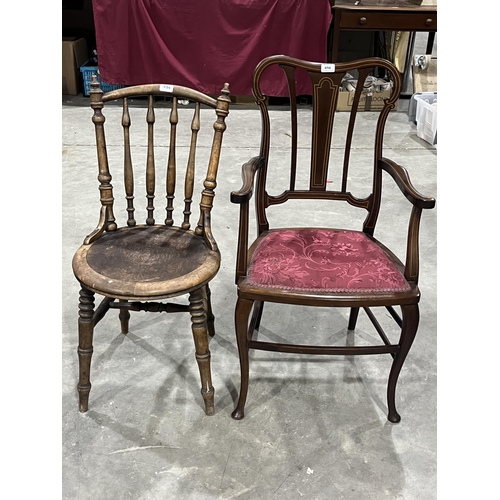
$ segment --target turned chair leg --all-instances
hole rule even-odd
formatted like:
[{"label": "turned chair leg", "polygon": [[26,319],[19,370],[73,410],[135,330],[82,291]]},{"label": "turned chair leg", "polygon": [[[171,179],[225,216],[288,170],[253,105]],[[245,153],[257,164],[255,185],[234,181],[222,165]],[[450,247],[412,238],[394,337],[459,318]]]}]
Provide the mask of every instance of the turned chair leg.
[{"label": "turned chair leg", "polygon": [[244,409],[247,397],[249,380],[249,350],[248,345],[249,335],[248,318],[254,302],[252,300],[238,298],[235,311],[235,325],[238,349],[239,355],[241,376],[239,400],[235,409],[231,415],[234,420],[241,420],[244,416]]},{"label": "turned chair leg", "polygon": [[410,305],[408,306],[402,306],[402,326],[400,342],[399,341],[400,349],[394,359],[389,376],[387,392],[388,410],[388,419],[390,422],[397,423],[402,419],[396,410],[395,397],[396,387],[399,375],[405,360],[412,345],[417,331],[419,320],[419,312],[418,305]]},{"label": "turned chair leg", "polygon": [[205,284],[204,292],[206,299],[207,322],[209,336],[213,337],[215,335],[215,331],[214,324],[215,318],[212,310],[211,301],[211,291],[208,284]]},{"label": "turned chair leg", "polygon": [[90,368],[93,349],[92,343],[93,339],[94,323],[94,293],[83,287],[80,289],[79,306],[78,332],[79,338],[78,352],[79,364],[79,381],[77,387],[79,395],[79,412],[85,412],[88,410],[88,401],[91,388],[90,377]]},{"label": "turned chair leg", "polygon": [[119,317],[121,325],[121,333],[124,334],[128,334],[129,332],[129,324],[130,314],[129,310],[124,308],[120,308],[119,313]]},{"label": "turned chair leg", "polygon": [[202,287],[190,293],[189,300],[189,309],[191,316],[193,334],[195,346],[195,354],[200,373],[201,383],[201,392],[205,405],[205,413],[208,415],[213,415],[215,410],[214,407],[214,389],[212,385],[210,363],[210,352],[208,346],[208,338],[207,315],[204,303],[204,292]]},{"label": "turned chair leg", "polygon": [[357,308],[351,308],[349,319],[348,328],[348,330],[354,331],[355,329],[356,324],[359,312],[359,307],[355,307]]}]

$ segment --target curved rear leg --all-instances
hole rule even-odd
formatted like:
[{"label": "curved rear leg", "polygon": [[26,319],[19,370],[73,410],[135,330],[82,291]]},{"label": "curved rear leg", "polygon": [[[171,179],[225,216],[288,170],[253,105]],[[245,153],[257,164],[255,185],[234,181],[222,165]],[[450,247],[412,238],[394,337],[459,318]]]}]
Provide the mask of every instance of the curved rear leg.
[{"label": "curved rear leg", "polygon": [[348,330],[349,330],[353,331],[355,328],[359,312],[359,307],[354,307],[352,308],[351,308],[348,325]]},{"label": "curved rear leg", "polygon": [[79,306],[78,332],[79,340],[79,344],[77,349],[79,361],[79,381],[77,387],[79,395],[79,412],[86,412],[88,409],[88,401],[91,388],[90,377],[90,371],[91,359],[93,351],[94,311],[94,293],[83,287],[80,289]]},{"label": "curved rear leg", "polygon": [[389,376],[387,392],[388,410],[388,420],[394,423],[397,423],[402,419],[396,410],[395,397],[396,387],[399,375],[405,360],[412,345],[417,331],[419,320],[419,312],[418,305],[410,305],[408,306],[402,306],[402,327],[400,341],[399,340],[400,349],[394,359]]},{"label": "curved rear leg", "polygon": [[251,338],[254,332],[254,330],[258,330],[261,320],[263,311],[264,303],[265,302],[259,301],[255,301],[254,304],[254,308],[251,322],[250,333],[250,338]]},{"label": "curved rear leg", "polygon": [[244,408],[246,401],[248,391],[249,375],[249,357],[248,338],[249,332],[248,321],[249,315],[253,305],[253,301],[246,299],[238,298],[235,310],[235,325],[238,349],[239,354],[241,378],[239,399],[236,407],[231,415],[233,419],[238,420],[244,418]]},{"label": "curved rear leg", "polygon": [[207,317],[205,308],[204,293],[203,289],[200,288],[190,293],[189,298],[189,309],[191,316],[193,337],[194,337],[196,359],[198,364],[201,381],[201,393],[203,397],[205,405],[205,413],[208,415],[213,415],[215,410],[214,407],[214,389],[212,385],[210,363],[210,352],[208,346],[208,340]]}]

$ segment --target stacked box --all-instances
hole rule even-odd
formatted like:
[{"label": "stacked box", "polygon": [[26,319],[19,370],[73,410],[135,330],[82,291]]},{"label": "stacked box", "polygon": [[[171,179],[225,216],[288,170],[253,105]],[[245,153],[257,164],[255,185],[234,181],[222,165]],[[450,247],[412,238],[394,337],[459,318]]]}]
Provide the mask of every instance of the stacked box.
[{"label": "stacked box", "polygon": [[80,81],[78,69],[88,58],[88,50],[86,40],[82,38],[70,37],[62,37],[62,95],[78,95],[80,88]]}]

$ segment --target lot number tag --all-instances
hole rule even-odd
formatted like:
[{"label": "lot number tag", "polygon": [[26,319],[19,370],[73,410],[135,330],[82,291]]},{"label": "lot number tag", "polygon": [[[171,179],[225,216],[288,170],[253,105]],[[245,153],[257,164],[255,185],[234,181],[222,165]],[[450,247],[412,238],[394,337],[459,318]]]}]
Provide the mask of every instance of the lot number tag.
[{"label": "lot number tag", "polygon": [[172,85],[166,84],[162,84],[159,86],[159,90],[163,92],[173,92],[173,90],[174,86]]}]

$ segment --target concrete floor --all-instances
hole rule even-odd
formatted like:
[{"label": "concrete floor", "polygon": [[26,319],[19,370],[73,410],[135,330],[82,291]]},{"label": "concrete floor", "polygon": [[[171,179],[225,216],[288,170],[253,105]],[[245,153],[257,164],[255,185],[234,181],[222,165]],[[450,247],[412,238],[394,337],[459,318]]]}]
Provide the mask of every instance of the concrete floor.
[{"label": "concrete floor", "polygon": [[[245,420],[237,422],[230,418],[239,389],[239,368],[233,321],[236,294],[234,271],[239,207],[230,204],[229,193],[240,186],[240,165],[259,151],[260,115],[257,108],[232,105],[225,134],[213,215],[214,234],[221,249],[222,266],[212,285],[213,308],[216,316],[216,335],[211,341],[213,383],[216,390],[216,416],[204,416],[188,314],[133,313],[129,335],[121,335],[117,313],[111,311],[96,328],[91,376],[93,385],[88,413],[78,413],[76,385],[78,376],[77,343],[78,284],[71,272],[72,255],[97,222],[99,201],[93,126],[87,99],[63,99],[62,112],[63,138],[63,353],[63,499],[121,499],[148,500],[170,498],[195,499],[391,499],[419,500],[436,498],[436,229],[437,209],[424,212],[421,225],[421,319],[418,334],[399,380],[397,403],[402,419],[398,425],[387,422],[385,391],[391,357],[313,357],[254,352],[251,357],[250,388]],[[355,333],[346,333],[348,311],[268,305],[263,313],[261,335],[273,340],[298,338],[305,333],[317,342],[362,343],[374,340],[377,335],[363,313]],[[400,110],[390,115],[384,154],[408,168],[414,186],[425,195],[436,196],[436,148],[419,139],[405,111],[408,101],[401,101]],[[410,205],[386,176],[383,206],[376,235],[404,257],[407,217]],[[302,214],[325,224],[324,213],[310,206],[306,211],[293,210],[284,214],[290,221]],[[359,162],[371,163],[371,150],[360,143],[354,148]],[[108,151],[112,159],[119,156],[118,137],[109,134]],[[119,108],[108,107],[108,123],[119,119]],[[279,143],[275,149],[277,170],[284,168]],[[362,114],[363,129],[373,124],[373,113]],[[271,117],[281,123],[286,110],[276,108]],[[367,180],[361,176],[354,178],[361,191]],[[205,110],[201,117],[213,122],[211,110]],[[145,151],[139,139],[133,154]],[[180,138],[180,152],[185,151],[186,137]],[[283,123],[280,136],[284,139],[289,129]],[[310,115],[310,106],[299,110],[303,116]],[[201,157],[208,152],[208,140],[202,146]],[[341,144],[333,143],[332,158]]]},{"label": "concrete floor", "polygon": [[[240,165],[258,153],[260,141],[260,115],[257,107],[233,105],[227,120],[213,212],[213,230],[222,254],[222,267],[211,285],[216,334],[210,343],[213,382],[216,392],[216,414],[210,418],[204,414],[188,314],[132,313],[129,335],[121,335],[116,311],[112,311],[96,326],[91,374],[92,388],[88,413],[79,414],[76,387],[78,375],[77,342],[78,284],[71,271],[72,255],[97,222],[99,203],[94,133],[88,98],[62,96],[63,159],[62,338],[62,498],[84,500],[231,499],[244,499],[429,500],[437,497],[437,362],[436,358],[437,308],[437,208],[424,212],[421,224],[421,318],[418,334],[399,379],[396,404],[402,419],[398,425],[387,422],[386,384],[391,358],[387,356],[349,357],[302,356],[252,351],[251,355],[250,386],[245,418],[237,423],[230,416],[238,395],[240,376],[233,317],[236,295],[234,272],[239,208],[228,201],[230,192],[241,187]],[[347,332],[348,310],[304,308],[266,304],[259,335],[273,341],[285,338],[299,342],[305,332],[313,343],[356,344],[379,340],[365,314],[361,313],[355,333]],[[416,137],[416,126],[407,119],[408,100],[400,100],[398,110],[389,116],[384,153],[408,169],[414,186],[425,195],[437,196],[437,148]],[[384,201],[375,235],[403,258],[409,204],[386,175],[384,182]],[[359,121],[362,140],[353,147],[353,161],[359,170],[350,180],[361,194],[367,186],[363,168],[371,163],[372,151],[364,140],[375,119],[373,113],[363,113]],[[277,178],[287,168],[284,153],[289,129],[286,108],[277,106],[271,113],[281,136],[272,147]],[[289,208],[279,214],[285,224],[325,223],[325,205]],[[346,225],[357,229],[365,214],[328,212],[332,226]],[[107,132],[110,161],[120,157],[119,137]],[[201,138],[199,166],[204,164],[211,138]],[[120,120],[118,107],[108,106],[107,124]],[[141,136],[133,149],[136,156],[144,153],[145,136]],[[180,157],[186,152],[187,132],[178,139]],[[377,316],[388,331],[396,333],[383,312]],[[418,36],[414,53],[422,53],[426,38]],[[331,158],[341,153],[341,141],[333,142]],[[203,110],[202,118],[207,123],[214,121],[211,110]],[[312,109],[304,105],[299,111],[307,121]],[[338,124],[347,123],[345,112],[336,119]],[[112,180],[118,194],[120,173]],[[307,155],[307,142],[301,152]]]}]

